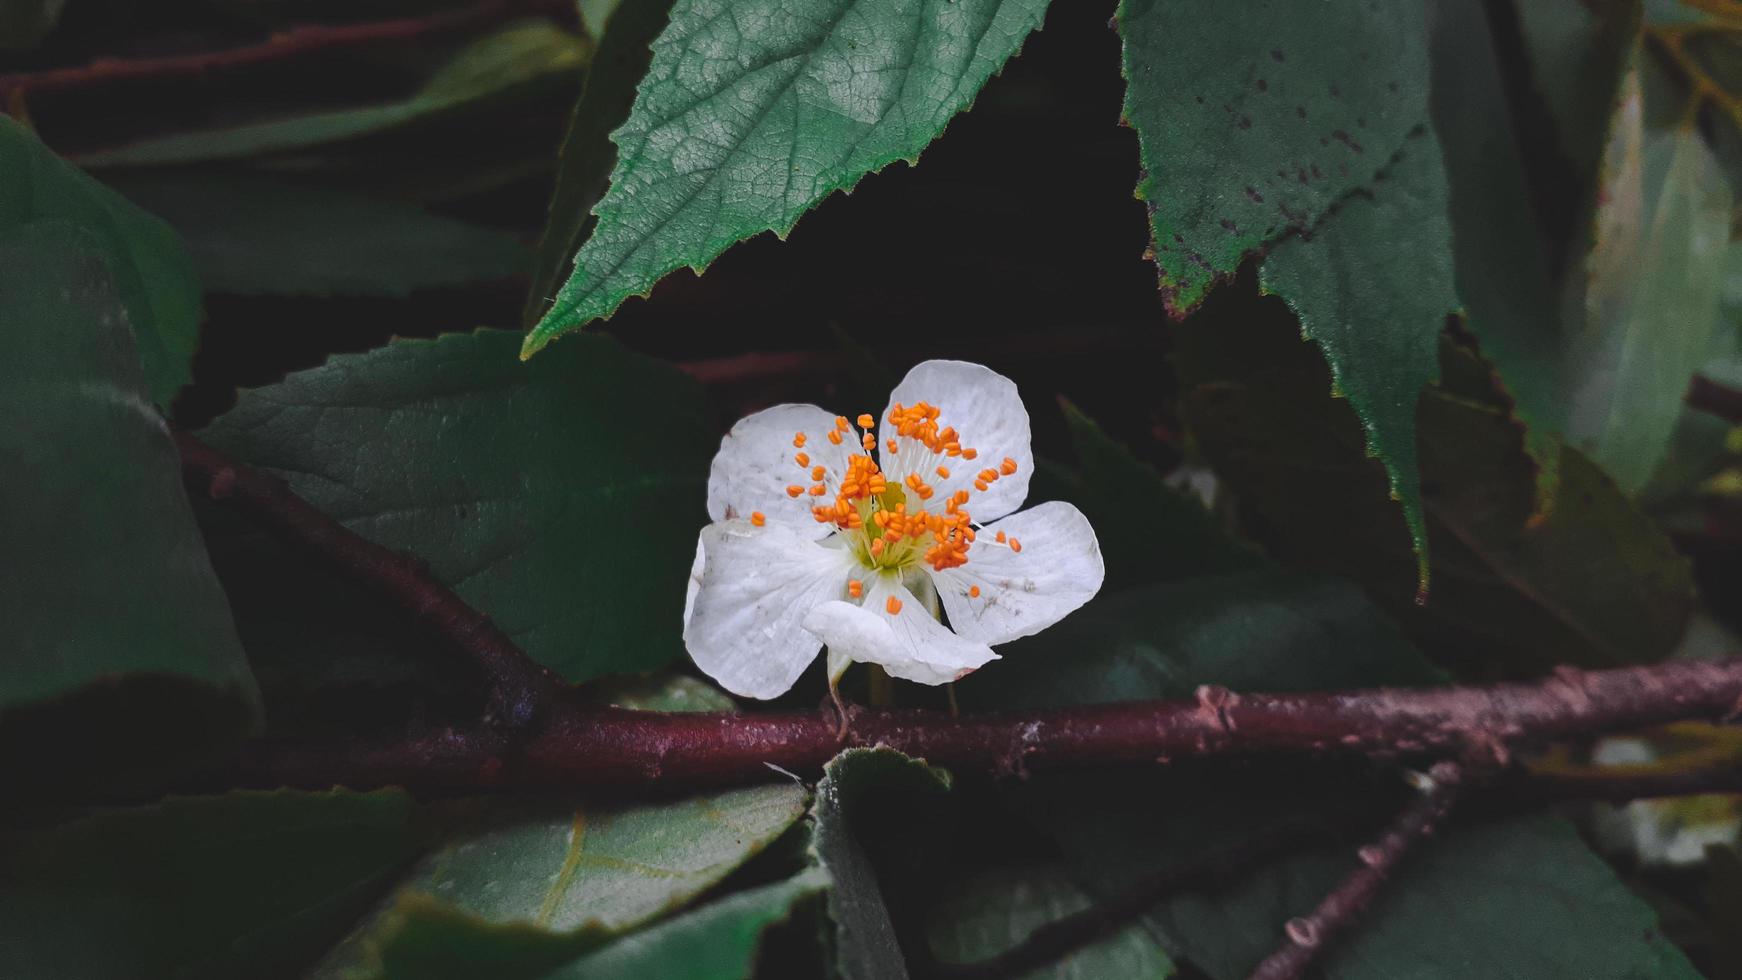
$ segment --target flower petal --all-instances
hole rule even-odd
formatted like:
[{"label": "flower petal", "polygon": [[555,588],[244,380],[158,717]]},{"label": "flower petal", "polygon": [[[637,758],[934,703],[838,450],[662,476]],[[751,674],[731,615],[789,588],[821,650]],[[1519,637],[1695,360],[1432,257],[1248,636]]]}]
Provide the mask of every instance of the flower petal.
[{"label": "flower petal", "polygon": [[[835,416],[812,404],[782,404],[742,418],[723,439],[710,470],[707,504],[710,519],[718,521],[750,517],[753,512],[763,512],[768,522],[788,525],[813,540],[835,531],[834,525],[816,522],[811,509],[822,499],[832,501],[846,467],[847,452],[858,449],[856,433],[839,445],[827,441],[827,434],[835,428]],[[810,487],[821,481],[830,489],[826,499],[803,493],[795,498],[786,491],[789,486]],[[825,467],[824,480],[812,480],[810,467]],[[803,447],[794,446],[794,435],[801,432],[807,436]],[[795,462],[799,453],[808,457],[808,467]]]},{"label": "flower petal", "polygon": [[[994,646],[1041,631],[1083,605],[1099,591],[1104,579],[1104,565],[1094,530],[1081,512],[1070,504],[1054,500],[981,527],[969,549],[967,564],[932,574],[953,630],[965,636]],[[996,540],[999,532],[1020,542],[1020,552]]]},{"label": "flower petal", "polygon": [[703,671],[729,691],[747,697],[770,699],[787,691],[817,654],[822,643],[800,624],[814,606],[843,595],[855,560],[847,549],[830,548],[802,536],[792,528],[772,523],[760,528],[741,520],[711,524],[702,531],[699,545],[703,560],[695,593],[687,611],[683,640],[692,658]]},{"label": "flower petal", "polygon": [[[959,489],[973,494],[964,509],[982,523],[1013,513],[1025,501],[1034,464],[1030,442],[1030,420],[1014,382],[989,368],[964,361],[932,360],[916,365],[895,389],[879,423],[885,427],[895,404],[911,407],[921,400],[941,409],[937,425],[956,429],[963,446],[976,449],[977,459],[941,458],[923,448],[915,439],[898,440],[900,451],[879,461],[892,482],[901,483],[914,472],[937,492],[934,501],[946,500]],[[1006,457],[1016,463],[1016,471],[990,482],[987,491],[977,491],[974,480],[982,469],[997,470]],[[941,464],[951,473],[943,478],[935,470]]]},{"label": "flower petal", "polygon": [[[854,661],[880,664],[892,676],[933,686],[957,680],[998,656],[987,645],[959,637],[932,616],[923,603],[901,584],[899,575],[886,573],[867,581],[863,605],[838,600],[822,603],[811,610],[804,620],[805,627],[828,645],[831,657],[844,656]],[[891,597],[899,603],[894,613],[889,612]]]}]

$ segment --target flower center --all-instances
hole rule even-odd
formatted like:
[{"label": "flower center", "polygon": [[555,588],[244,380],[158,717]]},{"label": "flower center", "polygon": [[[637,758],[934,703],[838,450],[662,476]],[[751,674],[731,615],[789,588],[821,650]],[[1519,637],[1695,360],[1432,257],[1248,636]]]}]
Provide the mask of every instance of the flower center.
[{"label": "flower center", "polygon": [[[804,451],[810,434],[795,432],[793,461],[810,482],[788,486],[789,496],[834,497],[811,508],[818,523],[833,523],[865,566],[875,569],[901,569],[922,560],[938,572],[966,564],[976,533],[968,507],[974,493],[964,487],[941,497],[933,481],[950,481],[958,467],[966,467],[978,457],[976,448],[963,446],[956,429],[937,425],[942,410],[923,401],[909,407],[897,403],[887,416],[881,466],[874,453],[878,448],[872,415],[858,417],[857,428],[842,415],[822,437],[835,446],[851,444],[846,469],[835,486],[830,486],[833,475]],[[1001,477],[1017,473],[1016,461],[1006,457],[999,466],[980,469],[972,478],[973,491],[984,492]],[[998,543],[1020,551],[1020,545],[1000,534]]]}]

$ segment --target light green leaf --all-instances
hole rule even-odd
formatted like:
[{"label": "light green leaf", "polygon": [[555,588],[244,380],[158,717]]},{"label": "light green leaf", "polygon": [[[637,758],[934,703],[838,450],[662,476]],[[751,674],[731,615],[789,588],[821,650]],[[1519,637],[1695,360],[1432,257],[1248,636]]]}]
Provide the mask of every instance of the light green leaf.
[{"label": "light green leaf", "polygon": [[885,748],[844,750],[826,765],[824,779],[818,783],[814,815],[816,834],[813,845],[816,859],[829,878],[828,911],[835,925],[837,966],[845,980],[906,980],[907,970],[872,862],[860,837],[873,824],[899,821],[899,836],[912,845],[914,828],[929,826],[922,809],[946,793],[951,782],[947,773]]},{"label": "light green leaf", "polygon": [[1638,74],[1629,75],[1605,157],[1606,181],[1597,216],[1596,243],[1586,265],[1585,329],[1569,349],[1574,380],[1566,435],[1586,450],[1630,492],[1642,488],[1666,452],[1690,376],[1732,338],[1719,334],[1723,321],[1720,300],[1726,278],[1733,192],[1718,160],[1692,125],[1658,133],[1646,130]]},{"label": "light green leaf", "polygon": [[509,233],[440,216],[399,201],[250,176],[176,172],[142,172],[117,176],[114,185],[122,194],[170,223],[182,236],[208,292],[254,295],[360,295],[402,297],[420,289],[506,278],[526,271],[528,251]]},{"label": "light green leaf", "polygon": [[643,980],[647,978],[682,978],[686,980],[738,980],[752,975],[763,934],[771,927],[791,917],[795,909],[825,888],[828,879],[818,870],[810,869],[782,882],[734,894],[639,933],[628,936],[545,975],[541,980]]},{"label": "light green leaf", "polygon": [[913,161],[1040,24],[1046,0],[752,0],[682,0],[672,8],[670,24],[654,44],[654,56],[627,123],[613,135],[619,154],[594,232],[576,256],[574,273],[525,342],[524,356],[532,355],[556,336],[613,312],[629,296],[647,292],[660,278],[684,265],[699,271],[732,244],[767,230],[784,236],[806,210],[836,190],[850,189],[863,175],[898,160]]},{"label": "light green leaf", "polygon": [[1337,391],[1347,399],[1364,426],[1367,449],[1381,460],[1389,477],[1391,497],[1401,504],[1417,557],[1417,581],[1424,592],[1428,585],[1428,544],[1417,452],[1417,401],[1424,386],[1438,377],[1438,338],[1447,315],[1456,309],[1445,177],[1438,142],[1428,133],[1410,141],[1399,158],[1371,187],[1344,200],[1309,238],[1292,238],[1279,243],[1259,267],[1262,289],[1281,295],[1299,317],[1303,334],[1321,345]]},{"label": "light green leaf", "polygon": [[[0,228],[0,318],[8,342],[0,379],[0,522],[0,615],[7,637],[0,649],[0,767],[22,783],[37,779],[89,789],[112,777],[149,783],[162,769],[219,752],[258,723],[258,695],[183,489],[178,452],[157,409],[148,401],[125,307],[106,270],[104,238],[76,226],[36,223]],[[46,740],[64,749],[45,758],[38,749]]]},{"label": "light green leaf", "polygon": [[257,975],[269,964],[276,973],[313,957],[344,928],[418,851],[422,843],[410,799],[396,789],[364,794],[336,790],[327,793],[239,792],[217,797],[172,798],[159,804],[105,811],[53,828],[16,832],[0,838],[0,920],[6,924],[5,942],[0,942],[0,977],[134,980],[141,977],[230,978]]},{"label": "light green leaf", "polygon": [[[589,70],[580,100],[576,103],[560,150],[558,170],[545,228],[536,249],[529,293],[523,319],[529,329],[542,317],[591,224],[591,211],[604,193],[618,152],[610,134],[627,120],[640,82],[646,74],[651,58],[650,45],[666,24],[673,0],[635,0],[605,31]],[[615,8],[615,0],[581,0],[581,15],[595,37]]]},{"label": "light green leaf", "polygon": [[1192,310],[1217,281],[1231,277],[1242,260],[1293,231],[1311,228],[1347,194],[1371,183],[1414,129],[1425,121],[1428,77],[1422,4],[1416,0],[1337,0],[1307,4],[1283,0],[1233,5],[1215,0],[1124,0],[1118,15],[1126,81],[1125,118],[1138,132],[1143,173],[1136,194],[1149,205],[1154,254],[1166,303],[1177,316]]},{"label": "light green leaf", "polygon": [[468,801],[455,816],[461,821],[447,844],[427,857],[402,883],[397,896],[328,958],[319,975],[402,978],[530,977],[684,906],[775,840],[803,815],[808,796],[801,786],[784,782],[668,803],[629,805],[618,803],[503,807],[496,801]]},{"label": "light green leaf", "polygon": [[277,385],[242,393],[235,409],[212,424],[205,436],[225,452],[283,475],[298,494],[369,539],[417,554],[466,601],[488,613],[528,653],[576,682],[607,673],[655,669],[682,656],[680,628],[685,579],[704,514],[706,466],[717,444],[697,385],[679,372],[600,337],[571,345],[560,355],[528,366],[515,361],[516,337],[508,331],[481,331],[429,340],[402,340],[366,354],[336,356],[322,367],[291,375]]},{"label": "light green leaf", "polygon": [[[1055,865],[1037,864],[1018,868],[996,868],[950,883],[950,890],[929,915],[928,934],[933,953],[946,965],[980,961],[1002,954],[1029,937],[1038,928],[1090,907],[1092,901]],[[1171,961],[1140,924],[1134,924],[1073,951],[1051,964],[1016,975],[1024,980],[1076,980],[1080,978],[1128,978],[1132,980],[1163,980],[1176,972]]]},{"label": "light green leaf", "polygon": [[81,165],[92,168],[148,166],[244,158],[319,146],[422,123],[464,108],[479,108],[544,84],[575,76],[585,68],[591,53],[590,43],[545,21],[523,21],[473,43],[430,79],[419,92],[402,102],[303,115],[218,129],[151,138],[77,158]]},{"label": "light green leaf", "polygon": [[[671,802],[636,805],[619,802],[500,806],[498,801],[466,800],[450,808],[448,841],[411,871],[396,894],[324,959],[313,975],[338,980],[359,978],[530,977],[677,909],[714,886],[792,827],[804,815],[808,793],[795,783],[782,783]],[[677,711],[733,711],[732,701],[716,689],[683,675],[640,679],[611,678],[587,687],[594,700],[636,710]]]},{"label": "light green leaf", "polygon": [[107,265],[117,295],[131,321],[149,397],[164,408],[191,376],[190,364],[197,343],[201,313],[200,288],[192,262],[169,226],[134,207],[120,196],[56,156],[12,118],[0,116],[0,230],[34,222],[55,222],[78,228],[93,237],[93,245]]}]

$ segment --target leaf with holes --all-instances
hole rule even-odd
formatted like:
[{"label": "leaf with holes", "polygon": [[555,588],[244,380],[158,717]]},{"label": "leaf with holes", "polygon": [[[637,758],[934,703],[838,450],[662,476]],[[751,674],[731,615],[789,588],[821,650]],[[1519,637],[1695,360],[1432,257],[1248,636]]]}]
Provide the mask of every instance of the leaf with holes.
[{"label": "leaf with holes", "polygon": [[1295,231],[1313,227],[1344,196],[1371,183],[1412,131],[1427,120],[1427,62],[1420,0],[1338,0],[1309,4],[1278,0],[1237,5],[1211,0],[1125,0],[1118,13],[1126,81],[1125,118],[1138,132],[1143,175],[1136,193],[1149,206],[1154,255],[1167,305],[1178,316],[1192,310],[1216,282],[1231,276],[1242,260]]},{"label": "leaf with holes", "polygon": [[645,293],[663,276],[686,265],[699,271],[734,243],[770,229],[783,237],[805,211],[833,192],[850,188],[864,175],[898,160],[913,161],[1040,24],[1046,0],[753,0],[680,0],[653,48],[653,59],[626,124],[613,135],[619,153],[594,231],[575,257],[575,269],[548,312],[526,337],[523,356],[529,356],[563,333],[610,314],[629,296]]},{"label": "leaf with holes", "polygon": [[716,445],[698,385],[674,369],[596,336],[531,365],[515,360],[516,337],[508,331],[481,331],[429,340],[401,340],[369,353],[342,356],[269,387],[243,392],[236,407],[206,430],[210,442],[232,455],[280,474],[299,495],[373,541],[415,553],[472,605],[485,611],[529,654],[576,682],[607,673],[655,669],[683,656],[680,629],[685,579],[704,514],[706,468]]}]

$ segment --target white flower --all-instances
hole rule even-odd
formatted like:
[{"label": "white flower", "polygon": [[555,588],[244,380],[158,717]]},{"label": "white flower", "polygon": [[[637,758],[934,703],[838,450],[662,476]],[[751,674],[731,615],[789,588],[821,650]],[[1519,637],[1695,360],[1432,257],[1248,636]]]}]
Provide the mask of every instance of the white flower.
[{"label": "white flower", "polygon": [[1026,498],[1033,463],[1028,416],[1013,382],[985,367],[958,361],[929,361],[916,366],[894,390],[878,431],[871,416],[836,417],[813,405],[785,404],[745,417],[725,437],[711,468],[707,506],[713,522],[700,535],[684,616],[684,642],[698,666],[732,693],[768,699],[787,691],[826,643],[831,685],[852,661],[877,663],[893,676],[932,685],[956,680],[997,657],[990,647],[1038,632],[1087,602],[1103,584],[1104,566],[1093,530],[1075,506],[1055,501],[1013,514]]}]

